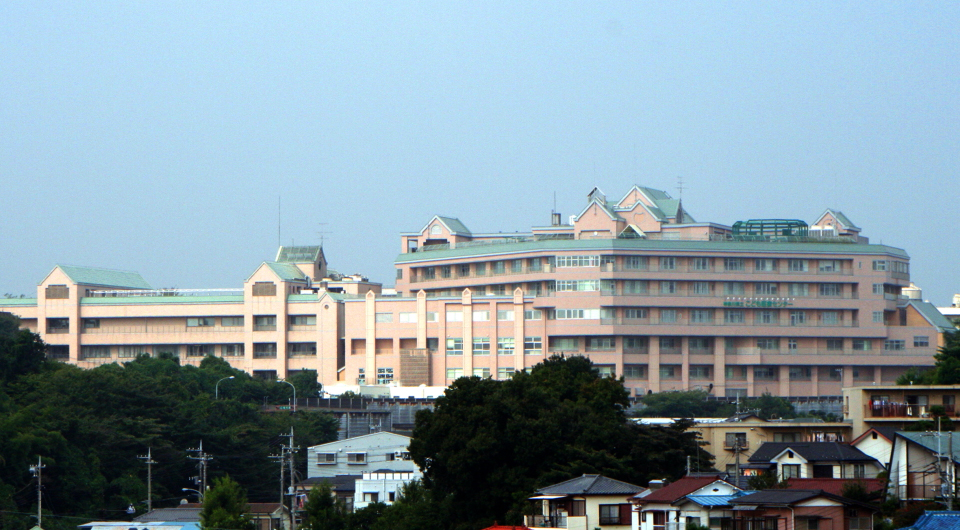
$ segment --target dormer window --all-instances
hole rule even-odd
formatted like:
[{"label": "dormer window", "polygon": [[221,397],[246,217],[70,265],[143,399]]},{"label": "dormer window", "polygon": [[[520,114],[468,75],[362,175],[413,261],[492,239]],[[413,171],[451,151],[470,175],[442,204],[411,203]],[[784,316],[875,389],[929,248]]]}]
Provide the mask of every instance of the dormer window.
[{"label": "dormer window", "polygon": [[788,451],[787,454],[788,458],[794,458],[794,453],[792,451]]}]

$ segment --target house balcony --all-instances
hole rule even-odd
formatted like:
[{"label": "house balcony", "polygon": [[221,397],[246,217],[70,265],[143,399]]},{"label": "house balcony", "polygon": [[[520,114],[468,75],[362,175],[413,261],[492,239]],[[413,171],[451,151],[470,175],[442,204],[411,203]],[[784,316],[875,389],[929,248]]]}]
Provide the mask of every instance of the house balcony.
[{"label": "house balcony", "polygon": [[931,417],[931,408],[935,406],[943,408],[946,415],[951,416],[958,416],[956,408],[954,404],[941,405],[924,405],[888,402],[883,402],[864,405],[864,417],[876,420],[888,419],[898,421],[922,419]]},{"label": "house balcony", "polygon": [[567,528],[567,517],[558,515],[556,516],[526,515],[524,518],[524,525],[530,528]]}]

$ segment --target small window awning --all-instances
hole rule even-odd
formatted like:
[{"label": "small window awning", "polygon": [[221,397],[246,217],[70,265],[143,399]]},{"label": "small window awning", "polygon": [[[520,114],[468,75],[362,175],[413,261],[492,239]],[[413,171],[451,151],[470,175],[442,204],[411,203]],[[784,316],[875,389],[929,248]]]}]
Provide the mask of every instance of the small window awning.
[{"label": "small window awning", "polygon": [[754,511],[758,509],[758,505],[737,505],[733,507],[734,512],[735,511]]},{"label": "small window awning", "polygon": [[538,496],[530,497],[529,500],[551,500],[562,499],[567,497],[570,495],[540,495]]}]

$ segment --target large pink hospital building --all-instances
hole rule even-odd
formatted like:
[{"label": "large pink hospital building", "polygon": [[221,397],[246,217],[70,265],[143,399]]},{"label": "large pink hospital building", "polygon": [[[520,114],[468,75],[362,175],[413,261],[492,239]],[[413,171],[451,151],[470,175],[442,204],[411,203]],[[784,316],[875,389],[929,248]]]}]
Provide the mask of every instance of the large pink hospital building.
[{"label": "large pink hospital building", "polygon": [[282,247],[273,261],[262,263],[237,290],[154,290],[138,273],[58,265],[39,283],[36,299],[0,300],[0,310],[14,313],[49,344],[49,355],[83,366],[122,361],[142,354],[173,353],[185,363],[198,363],[206,355],[220,356],[239,368],[264,377],[284,377],[293,370],[316,369],[321,383],[445,385],[466,374],[502,379],[555,353],[588,355],[605,373],[622,377],[635,394],[701,387],[719,396],[772,394],[792,397],[840,395],[842,386],[890,383],[911,366],[928,367],[951,324],[930,304],[901,295],[909,283],[909,257],[903,249],[870,243],[843,213],[829,209],[810,224],[794,220],[755,220],[726,225],[697,221],[664,191],[635,186],[619,199],[609,199],[597,188],[590,193],[585,208],[567,219],[553,213],[550,224],[519,233],[474,233],[456,218],[435,216],[416,232],[401,234],[402,251],[396,260],[396,293],[382,291],[379,284],[329,271],[321,247]]}]

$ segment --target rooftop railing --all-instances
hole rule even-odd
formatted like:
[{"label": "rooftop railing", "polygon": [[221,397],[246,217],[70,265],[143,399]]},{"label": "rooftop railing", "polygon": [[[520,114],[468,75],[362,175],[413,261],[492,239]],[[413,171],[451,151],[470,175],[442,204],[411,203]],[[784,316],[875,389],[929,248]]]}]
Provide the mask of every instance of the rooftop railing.
[{"label": "rooftop railing", "polygon": [[119,290],[88,290],[85,297],[99,298],[118,297],[159,297],[182,296],[206,296],[229,295],[243,295],[243,288],[201,289],[181,289],[172,288],[168,289]]}]

